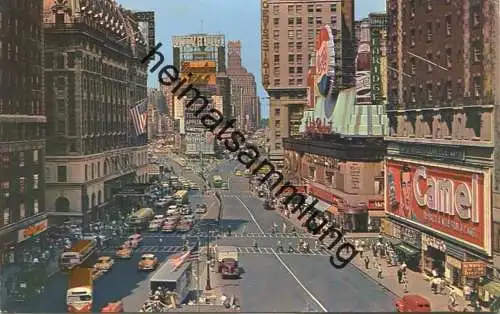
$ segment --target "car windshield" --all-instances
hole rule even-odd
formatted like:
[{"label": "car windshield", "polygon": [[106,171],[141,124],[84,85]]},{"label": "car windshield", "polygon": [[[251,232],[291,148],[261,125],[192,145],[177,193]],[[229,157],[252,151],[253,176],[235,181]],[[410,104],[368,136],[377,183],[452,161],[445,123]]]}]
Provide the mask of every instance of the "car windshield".
[{"label": "car windshield", "polygon": [[155,258],[150,256],[149,256],[142,257],[142,260],[145,261],[150,261],[154,259]]},{"label": "car windshield", "polygon": [[93,300],[91,299],[93,298],[89,295],[81,295],[79,296],[69,296],[68,299],[68,303],[86,302]]},{"label": "car windshield", "polygon": [[101,263],[103,263],[107,262],[111,259],[109,257],[102,257],[97,260]]}]

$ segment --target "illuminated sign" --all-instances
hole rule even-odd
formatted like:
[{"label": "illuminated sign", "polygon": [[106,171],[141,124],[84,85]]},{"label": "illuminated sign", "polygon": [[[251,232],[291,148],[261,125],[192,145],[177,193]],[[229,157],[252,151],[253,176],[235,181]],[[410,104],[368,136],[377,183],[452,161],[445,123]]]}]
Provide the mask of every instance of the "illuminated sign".
[{"label": "illuminated sign", "polygon": [[[190,83],[197,84],[212,85],[216,85],[216,65],[215,61],[184,61],[181,68],[182,72],[181,78],[187,78]],[[193,74],[191,77],[186,77],[189,72]]]},{"label": "illuminated sign", "polygon": [[18,243],[22,242],[45,231],[48,229],[48,221],[49,220],[45,219],[24,229],[19,230],[18,233]]},{"label": "illuminated sign", "polygon": [[261,28],[262,32],[261,39],[262,73],[263,77],[262,78],[262,83],[265,89],[270,85],[269,60],[269,32],[268,28],[269,20],[268,9],[268,5],[267,1],[262,1],[262,9],[261,11],[262,15]]},{"label": "illuminated sign", "polygon": [[371,94],[372,104],[379,104],[382,92],[381,87],[381,68],[380,59],[381,55],[380,38],[381,35],[379,30],[373,29],[371,32],[371,78]]},{"label": "illuminated sign", "polygon": [[191,46],[198,47],[221,47],[225,46],[225,39],[223,35],[202,35],[198,36],[195,35],[191,36],[173,36],[173,47]]},{"label": "illuminated sign", "polygon": [[490,211],[485,208],[487,204],[485,197],[487,188],[485,182],[485,173],[476,173],[442,167],[428,166],[390,160],[386,165],[386,210],[388,214],[394,215],[411,223],[424,226],[484,249],[488,247],[488,237],[485,226],[486,214]]}]

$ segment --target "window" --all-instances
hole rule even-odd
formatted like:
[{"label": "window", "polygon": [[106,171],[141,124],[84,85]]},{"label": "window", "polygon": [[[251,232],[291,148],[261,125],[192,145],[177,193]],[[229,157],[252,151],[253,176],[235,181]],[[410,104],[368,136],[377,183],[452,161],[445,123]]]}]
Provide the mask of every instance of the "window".
[{"label": "window", "polygon": [[410,57],[410,74],[415,75],[416,73],[416,60],[413,56],[411,59]]},{"label": "window", "polygon": [[296,8],[296,13],[302,13],[302,5],[296,5],[295,10]]},{"label": "window", "polygon": [[38,174],[34,174],[33,177],[33,189],[38,189],[39,187],[39,176]]},{"label": "window", "polygon": [[410,94],[410,101],[413,103],[417,102],[416,101],[416,89],[415,87],[411,87]]},{"label": "window", "polygon": [[312,5],[308,5],[307,7],[308,13],[313,13],[314,11],[314,6]]},{"label": "window", "polygon": [[276,150],[280,150],[281,148],[281,143],[275,143],[275,148]]},{"label": "window", "polygon": [[337,4],[331,4],[330,7],[330,12],[336,12],[337,10]]},{"label": "window", "polygon": [[432,41],[432,35],[433,37],[432,28],[432,23],[428,22],[427,25],[427,40],[428,42]]},{"label": "window", "polygon": [[310,25],[314,24],[314,17],[308,17],[308,24]]},{"label": "window", "polygon": [[280,128],[280,120],[278,119],[276,120],[275,121],[275,126],[276,128]]},{"label": "window", "polygon": [[273,14],[279,14],[280,9],[279,11],[279,5],[274,5],[273,8]]},{"label": "window", "polygon": [[91,179],[94,179],[95,177],[95,165],[93,162],[91,165]]},{"label": "window", "polygon": [[275,39],[279,38],[279,30],[273,30],[273,36]]},{"label": "window", "polygon": [[275,137],[279,138],[281,135],[280,131],[278,130],[276,131],[275,132]]},{"label": "window", "polygon": [[302,47],[302,42],[296,42],[296,49],[298,50],[302,50],[303,46]]},{"label": "window", "polygon": [[474,97],[480,97],[481,95],[481,77],[474,77],[473,90],[474,88]]},{"label": "window", "polygon": [[481,42],[476,42],[474,46],[473,44],[472,51],[473,62],[477,63],[481,61],[481,50],[480,48]]},{"label": "window", "polygon": [[298,39],[302,39],[302,30],[297,30],[296,33],[296,38]]},{"label": "window", "polygon": [[290,74],[294,74],[295,72],[295,68],[293,67],[289,67],[289,72]]},{"label": "window", "polygon": [[276,116],[279,116],[280,114],[280,108],[275,108],[274,112]]},{"label": "window", "polygon": [[297,53],[296,58],[297,63],[302,63],[303,61],[303,56],[302,54],[298,54]]},{"label": "window", "polygon": [[19,152],[18,156],[19,158],[19,167],[23,167],[24,165],[24,152]]},{"label": "window", "polygon": [[3,211],[3,223],[4,227],[5,225],[9,225],[11,223],[10,210],[9,208],[4,208]]},{"label": "window", "polygon": [[331,23],[332,25],[336,25],[337,21],[337,16],[332,16],[331,19]]},{"label": "window", "polygon": [[472,15],[472,23],[473,27],[475,27],[479,26],[481,21],[480,18],[480,14],[476,11],[474,11]]},{"label": "window", "polygon": [[294,31],[292,30],[288,30],[288,39],[294,39]]},{"label": "window", "polygon": [[33,205],[33,214],[35,215],[39,213],[39,203],[37,199],[35,199]]},{"label": "window", "polygon": [[87,182],[88,178],[88,166],[86,163],[85,168],[85,179]]},{"label": "window", "polygon": [[447,81],[446,86],[446,100],[450,101],[450,99],[451,101],[453,96],[452,85],[452,81]]},{"label": "window", "polygon": [[309,29],[308,32],[308,40],[313,40],[315,35],[314,30],[315,29]]},{"label": "window", "polygon": [[101,168],[101,164],[99,161],[97,164],[97,177],[100,177],[101,175],[101,170],[100,172]]},{"label": "window", "polygon": [[295,21],[295,24],[300,25],[302,24],[302,18],[301,17],[297,17]]},{"label": "window", "polygon": [[290,50],[294,48],[294,42],[290,41],[288,43],[288,49]]},{"label": "window", "polygon": [[274,57],[274,63],[279,63],[280,61],[280,55],[279,54],[275,54]]},{"label": "window", "polygon": [[316,17],[316,24],[318,25],[322,24],[322,18],[320,17]]},{"label": "window", "polygon": [[295,56],[293,54],[289,54],[288,57],[288,62],[292,62],[293,64]]},{"label": "window", "polygon": [[294,23],[294,18],[288,18],[288,25],[293,25]]},{"label": "window", "polygon": [[60,113],[64,114],[66,110],[65,102],[64,99],[57,99],[57,107],[58,113]]},{"label": "window", "polygon": [[410,32],[410,47],[415,47],[416,44],[415,39],[415,33],[416,33],[415,29],[411,29]]},{"label": "window", "polygon": [[57,169],[57,181],[60,182],[67,182],[67,166],[58,166]]},{"label": "window", "polygon": [[322,12],[322,5],[320,4],[316,4],[316,12]]},{"label": "window", "polygon": [[36,163],[39,161],[39,150],[35,149],[34,151],[33,149],[33,162]]},{"label": "window", "polygon": [[57,123],[57,133],[62,134],[66,133],[65,132],[65,121],[63,120],[59,120]]},{"label": "window", "polygon": [[274,67],[273,70],[274,75],[280,75],[280,67]]},{"label": "window", "polygon": [[289,80],[289,86],[294,86],[295,84],[295,79],[291,78]]},{"label": "window", "polygon": [[310,50],[314,48],[314,41],[308,41],[308,49]]},{"label": "window", "polygon": [[273,22],[274,26],[278,26],[279,24],[279,18],[273,18]]},{"label": "window", "polygon": [[275,87],[279,87],[280,85],[280,79],[275,79],[274,81],[274,85]]},{"label": "window", "polygon": [[303,74],[303,68],[301,67],[297,67],[296,71],[297,69],[296,73],[299,74]]},{"label": "window", "polygon": [[303,84],[303,79],[297,79],[297,85],[302,86]]},{"label": "window", "polygon": [[23,177],[19,177],[19,191],[20,193],[24,193],[25,182],[25,178]]},{"label": "window", "polygon": [[20,219],[24,219],[26,216],[26,211],[24,203],[21,203],[19,209],[19,213]]},{"label": "window", "polygon": [[447,15],[445,18],[445,31],[447,36],[451,36],[452,30],[452,19],[451,15]]},{"label": "window", "polygon": [[432,9],[432,3],[430,3],[434,0],[427,0],[427,5],[426,7],[427,11],[431,11]]},{"label": "window", "polygon": [[448,68],[452,67],[452,52],[451,48],[446,48],[446,64]]},{"label": "window", "polygon": [[273,42],[273,46],[275,50],[279,50],[280,46],[280,43],[279,42],[275,42],[274,44]]},{"label": "window", "polygon": [[[430,73],[433,71],[433,65],[431,63],[427,62],[427,72]],[[427,60],[431,61],[433,60],[433,56],[431,52],[428,52],[427,55]]]},{"label": "window", "polygon": [[410,17],[413,18],[415,17],[415,0],[410,0]]},{"label": "window", "polygon": [[0,183],[0,189],[2,189],[2,193],[4,196],[6,198],[10,196],[10,185],[9,181],[5,181]]},{"label": "window", "polygon": [[427,86],[427,100],[430,102],[432,102],[433,98],[433,85],[430,83],[428,83]]},{"label": "window", "polygon": [[294,6],[292,5],[288,5],[288,12],[289,14],[294,13]]}]

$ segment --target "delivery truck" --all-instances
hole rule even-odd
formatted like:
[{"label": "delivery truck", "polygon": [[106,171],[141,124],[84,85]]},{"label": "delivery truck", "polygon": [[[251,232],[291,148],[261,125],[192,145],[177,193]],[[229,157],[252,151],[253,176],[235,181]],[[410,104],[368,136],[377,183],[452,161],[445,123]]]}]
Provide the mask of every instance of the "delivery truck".
[{"label": "delivery truck", "polygon": [[218,246],[215,250],[216,254],[217,266],[217,272],[220,273],[223,279],[230,278],[238,279],[241,273],[240,268],[238,262],[238,252],[236,247],[232,246]]}]

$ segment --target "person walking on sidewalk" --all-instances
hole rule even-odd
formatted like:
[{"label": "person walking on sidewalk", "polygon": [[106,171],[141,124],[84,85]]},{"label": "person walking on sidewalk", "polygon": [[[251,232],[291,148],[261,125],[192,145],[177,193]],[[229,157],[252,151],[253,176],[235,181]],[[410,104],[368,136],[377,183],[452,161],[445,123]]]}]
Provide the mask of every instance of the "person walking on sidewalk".
[{"label": "person walking on sidewalk", "polygon": [[409,292],[408,289],[408,280],[406,276],[404,276],[403,281],[403,283],[404,293],[408,293]]},{"label": "person walking on sidewalk", "polygon": [[400,284],[403,283],[403,271],[400,267],[397,271],[398,284],[399,282]]},{"label": "person walking on sidewalk", "polygon": [[378,278],[381,279],[384,277],[382,275],[383,271],[382,266],[380,262],[377,267],[378,274]]},{"label": "person walking on sidewalk", "polygon": [[366,270],[367,269],[369,269],[369,266],[370,260],[368,256],[365,256],[364,261]]}]

